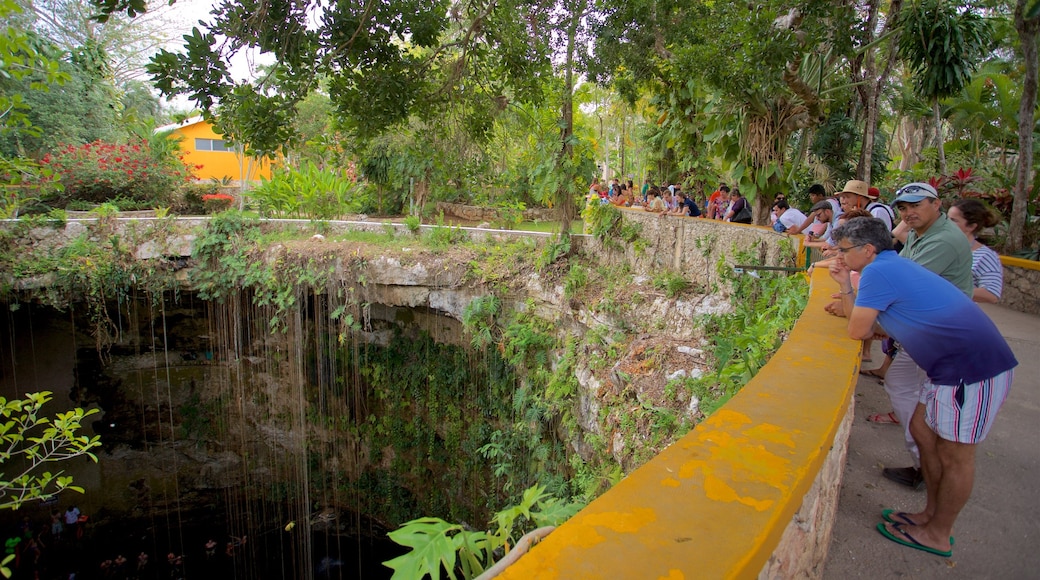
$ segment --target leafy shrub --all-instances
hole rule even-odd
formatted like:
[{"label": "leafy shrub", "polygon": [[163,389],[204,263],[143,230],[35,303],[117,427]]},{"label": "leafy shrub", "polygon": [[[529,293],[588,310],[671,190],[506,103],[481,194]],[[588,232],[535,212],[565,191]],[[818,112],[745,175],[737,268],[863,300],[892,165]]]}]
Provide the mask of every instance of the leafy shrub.
[{"label": "leafy shrub", "polygon": [[545,271],[548,267],[559,259],[569,255],[571,250],[571,245],[570,236],[561,234],[549,241],[544,247],[537,264],[540,271]]},{"label": "leafy shrub", "polygon": [[586,232],[593,235],[606,246],[620,249],[623,243],[633,244],[640,239],[642,228],[640,223],[623,220],[621,211],[609,204],[590,203],[582,211]]},{"label": "leafy shrub", "polygon": [[427,244],[434,250],[442,250],[455,244],[464,242],[468,240],[468,234],[459,226],[455,226],[445,225],[443,213],[436,218],[436,225],[428,231],[425,237]]},{"label": "leafy shrub", "polygon": [[411,215],[405,218],[405,223],[409,231],[414,235],[418,235],[420,231],[421,227],[421,219],[419,216]]},{"label": "leafy shrub", "polygon": [[504,229],[514,229],[522,223],[523,219],[523,213],[527,206],[521,201],[501,201],[495,205],[497,216],[496,225]]},{"label": "leafy shrub", "polygon": [[656,275],[651,282],[654,288],[665,292],[668,297],[675,298],[690,287],[691,283],[679,273],[668,271]]},{"label": "leafy shrub", "polygon": [[573,264],[570,269],[565,279],[564,286],[564,295],[569,298],[574,296],[582,289],[586,287],[589,281],[589,273],[587,269],[579,264]]},{"label": "leafy shrub", "polygon": [[265,180],[251,191],[251,196],[257,205],[258,212],[266,216],[282,216],[309,217],[315,219],[333,219],[347,213],[348,201],[355,188],[354,182],[337,171],[324,170],[309,162],[306,167],[298,170],[277,171],[270,180]]},{"label": "leafy shrub", "polygon": [[161,205],[168,202],[177,186],[192,178],[191,172],[180,156],[169,150],[156,155],[147,141],[136,139],[126,144],[117,144],[98,141],[81,145],[65,145],[55,153],[45,155],[41,161],[41,166],[54,172],[60,179],[64,187],[63,201],[77,200],[89,203],[102,203],[120,198],[148,206]]},{"label": "leafy shrub", "polygon": [[206,194],[202,196],[202,202],[205,208],[206,213],[209,214],[217,213],[228,210],[232,206],[234,199],[231,195],[220,193],[215,193],[213,194]]},{"label": "leafy shrub", "polygon": [[203,201],[204,196],[218,193],[220,188],[220,184],[215,182],[192,182],[184,185],[180,191],[180,199],[176,201],[173,207],[177,212],[184,214],[193,214],[197,215],[206,213],[206,209]]}]

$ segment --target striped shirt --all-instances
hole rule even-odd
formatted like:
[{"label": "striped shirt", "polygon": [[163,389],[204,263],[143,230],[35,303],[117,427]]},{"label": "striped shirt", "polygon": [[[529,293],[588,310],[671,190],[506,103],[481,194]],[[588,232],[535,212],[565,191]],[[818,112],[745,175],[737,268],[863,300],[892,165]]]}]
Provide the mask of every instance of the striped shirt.
[{"label": "striped shirt", "polygon": [[972,271],[973,287],[982,288],[990,292],[999,299],[1002,295],[1003,279],[1003,268],[998,253],[984,245],[972,251]]}]

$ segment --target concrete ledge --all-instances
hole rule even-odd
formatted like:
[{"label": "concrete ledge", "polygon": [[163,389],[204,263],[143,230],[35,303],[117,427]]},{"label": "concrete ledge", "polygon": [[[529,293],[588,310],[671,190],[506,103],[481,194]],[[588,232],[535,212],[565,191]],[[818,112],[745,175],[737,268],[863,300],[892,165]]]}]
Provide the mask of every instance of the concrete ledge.
[{"label": "concrete ledge", "polygon": [[859,343],[845,338],[845,320],[824,314],[822,308],[836,288],[825,271],[814,272],[809,304],[788,340],[761,371],[735,398],[687,435],[567,521],[499,577],[514,579],[547,578],[703,578],[812,577],[821,575],[838,496],[858,367]]}]

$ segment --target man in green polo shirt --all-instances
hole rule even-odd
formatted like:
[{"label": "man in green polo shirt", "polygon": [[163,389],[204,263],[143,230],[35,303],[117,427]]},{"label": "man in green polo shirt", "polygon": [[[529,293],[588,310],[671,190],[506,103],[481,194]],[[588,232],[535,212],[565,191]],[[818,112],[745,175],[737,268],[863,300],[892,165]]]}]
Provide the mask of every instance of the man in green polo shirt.
[{"label": "man in green polo shirt", "polygon": [[[900,255],[912,260],[945,278],[971,297],[973,290],[971,271],[971,247],[966,238],[962,242],[956,235],[960,230],[942,211],[942,205],[934,189],[930,185],[922,183],[912,183],[899,190],[894,204],[898,210],[902,220],[910,227]],[[912,193],[902,193],[909,188],[913,188]]]},{"label": "man in green polo shirt", "polygon": [[[972,272],[972,254],[970,244],[959,228],[942,213],[942,204],[934,187],[926,183],[911,183],[897,191],[894,203],[904,223],[894,232],[899,238],[899,230],[907,226],[905,245],[900,255],[913,261],[944,278],[970,297],[973,291]],[[885,388],[892,402],[893,410],[904,429],[906,445],[914,460],[914,466],[902,468],[883,468],[883,475],[890,480],[917,489],[924,488],[918,449],[909,431],[910,419],[917,405],[921,389],[927,378],[926,373],[901,349],[894,359],[885,377]]]}]

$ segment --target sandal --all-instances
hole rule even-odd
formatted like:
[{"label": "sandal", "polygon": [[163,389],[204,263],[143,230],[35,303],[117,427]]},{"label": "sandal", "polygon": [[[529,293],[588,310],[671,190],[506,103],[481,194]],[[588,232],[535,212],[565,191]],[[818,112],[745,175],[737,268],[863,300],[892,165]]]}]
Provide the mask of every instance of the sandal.
[{"label": "sandal", "polygon": [[870,422],[880,424],[893,424],[897,425],[900,424],[897,415],[896,417],[892,411],[884,414],[879,413],[867,416],[867,421]]}]

